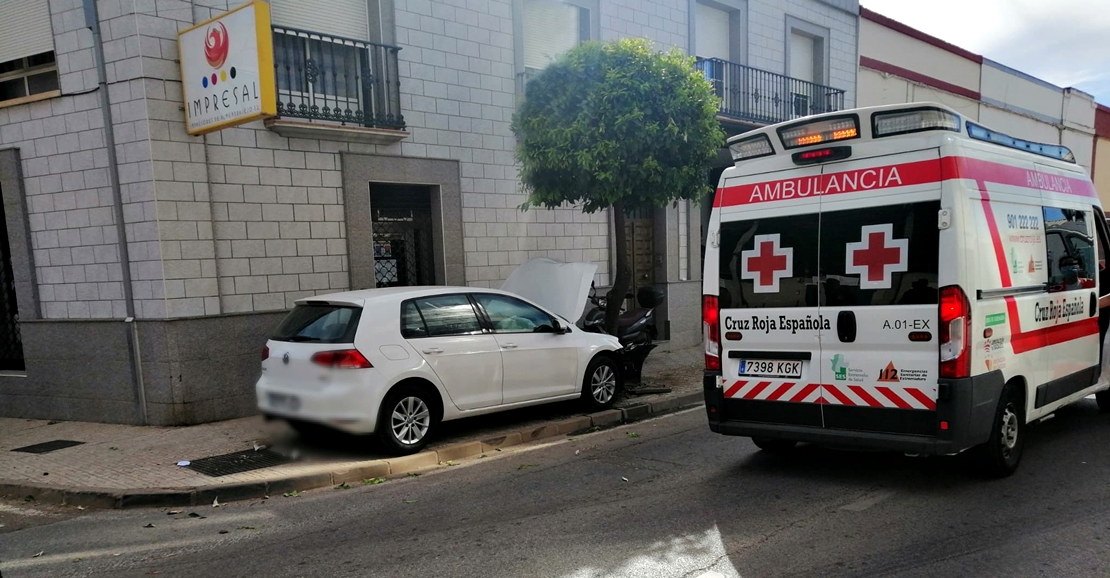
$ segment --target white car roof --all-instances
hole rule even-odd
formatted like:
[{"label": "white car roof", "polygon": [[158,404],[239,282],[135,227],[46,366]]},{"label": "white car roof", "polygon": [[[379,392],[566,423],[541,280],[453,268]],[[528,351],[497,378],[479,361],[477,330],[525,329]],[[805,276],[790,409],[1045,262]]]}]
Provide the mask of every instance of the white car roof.
[{"label": "white car roof", "polygon": [[457,293],[491,293],[518,296],[507,292],[489,288],[454,286],[424,286],[422,287],[401,287],[368,289],[317,295],[296,300],[295,304],[304,304],[310,302],[320,302],[337,303],[363,306],[375,302],[398,302],[408,299],[433,295]]}]

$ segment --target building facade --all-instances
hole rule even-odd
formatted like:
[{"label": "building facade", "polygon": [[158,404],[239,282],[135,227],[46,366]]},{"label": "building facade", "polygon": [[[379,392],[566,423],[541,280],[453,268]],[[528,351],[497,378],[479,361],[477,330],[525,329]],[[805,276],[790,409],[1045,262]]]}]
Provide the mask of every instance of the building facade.
[{"label": "building facade", "polygon": [[[323,293],[378,286],[443,284],[497,287],[520,262],[532,257],[599,263],[597,286],[608,285],[614,248],[609,214],[586,215],[574,207],[523,212],[510,121],[527,80],[560,54],[581,41],[640,37],[693,54],[722,99],[720,121],[733,135],[755,126],[855,105],[859,3],[847,0],[271,0],[278,116],[196,137],[185,132],[182,83],[178,61],[177,32],[238,5],[236,0],[97,0],[43,0],[0,0],[0,180],[5,226],[0,323],[0,416],[183,425],[253,414],[253,384],[264,339],[295,299]],[[668,296],[659,311],[661,335],[674,347],[700,342],[701,209],[684,203],[629,218],[635,284],[661,286]]]},{"label": "building facade", "polygon": [[1105,210],[1110,210],[1110,108],[1101,104],[1097,106],[1095,117],[1095,131],[1094,158],[1091,171],[1093,180]]},{"label": "building facade", "polygon": [[948,43],[864,8],[861,12],[859,87],[859,101],[861,106],[927,101],[939,102],[951,107],[967,118],[1014,137],[1039,142],[1065,145],[1072,150],[1078,164],[1090,171],[1093,161],[1096,105],[1092,96],[1074,88],[1061,88]]}]

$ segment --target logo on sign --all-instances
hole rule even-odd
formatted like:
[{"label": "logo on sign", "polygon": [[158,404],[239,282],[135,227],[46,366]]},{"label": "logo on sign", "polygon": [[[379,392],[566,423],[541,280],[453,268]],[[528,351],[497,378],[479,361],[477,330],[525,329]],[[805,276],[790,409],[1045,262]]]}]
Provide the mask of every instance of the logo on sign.
[{"label": "logo on sign", "polygon": [[850,274],[860,275],[860,289],[889,289],[892,285],[893,272],[908,272],[908,239],[893,239],[893,224],[867,225],[861,228],[861,242],[847,244],[846,259],[846,271]]},{"label": "logo on sign", "polygon": [[887,366],[879,371],[879,375],[878,382],[900,382],[898,375],[898,370],[891,361],[887,365]]},{"label": "logo on sign", "polygon": [[840,354],[835,354],[831,362],[835,380],[842,381],[847,380],[848,362],[844,355]]},{"label": "logo on sign", "polygon": [[793,264],[793,249],[780,247],[780,234],[755,235],[754,249],[741,252],[741,278],[754,281],[754,293],[775,293],[779,291],[781,279],[792,276]]}]

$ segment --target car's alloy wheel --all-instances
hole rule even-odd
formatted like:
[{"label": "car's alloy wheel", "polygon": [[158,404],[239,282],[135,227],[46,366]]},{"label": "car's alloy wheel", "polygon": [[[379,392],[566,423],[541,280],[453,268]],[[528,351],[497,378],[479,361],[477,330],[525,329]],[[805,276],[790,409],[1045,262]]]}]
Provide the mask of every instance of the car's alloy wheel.
[{"label": "car's alloy wheel", "polygon": [[583,377],[582,400],[589,410],[596,411],[607,409],[612,405],[621,386],[620,368],[615,360],[607,356],[599,355],[593,359],[587,367]]},{"label": "car's alloy wheel", "polygon": [[431,426],[431,412],[426,403],[418,397],[411,396],[400,399],[391,412],[390,425],[394,437],[401,445],[412,446],[420,443],[427,434]]},{"label": "car's alloy wheel", "polygon": [[603,405],[607,404],[612,400],[616,393],[617,385],[617,377],[616,373],[610,365],[600,365],[595,368],[590,377],[590,391],[593,398],[598,404]]}]

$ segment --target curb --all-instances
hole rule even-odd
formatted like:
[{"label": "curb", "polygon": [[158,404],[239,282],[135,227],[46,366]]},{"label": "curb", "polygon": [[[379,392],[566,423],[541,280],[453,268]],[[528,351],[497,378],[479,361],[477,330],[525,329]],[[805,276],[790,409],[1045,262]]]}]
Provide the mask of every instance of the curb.
[{"label": "curb", "polygon": [[359,481],[370,478],[394,476],[441,467],[447,462],[478,456],[494,450],[573,433],[580,433],[595,427],[612,427],[675,411],[703,403],[703,391],[698,391],[649,402],[641,402],[588,415],[574,417],[533,426],[484,440],[463,442],[407,456],[321,466],[311,471],[272,480],[182,488],[141,488],[124,490],[93,488],[62,488],[34,483],[24,483],[0,479],[0,496],[100,509],[122,509],[146,507],[187,507],[211,504],[217,498],[223,503],[234,501],[261,498],[294,491],[304,491]]}]

